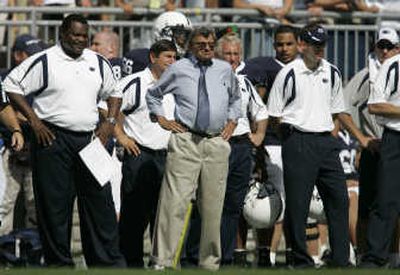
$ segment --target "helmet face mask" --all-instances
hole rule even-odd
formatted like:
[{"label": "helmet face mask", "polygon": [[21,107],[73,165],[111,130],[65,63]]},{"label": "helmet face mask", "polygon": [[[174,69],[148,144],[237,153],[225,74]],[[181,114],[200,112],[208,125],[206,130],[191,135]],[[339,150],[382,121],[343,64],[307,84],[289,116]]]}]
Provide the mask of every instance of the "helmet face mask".
[{"label": "helmet face mask", "polygon": [[283,208],[283,203],[279,193],[271,184],[267,183],[262,183],[255,181],[253,181],[250,186],[250,188],[245,198],[243,209],[243,215],[248,224],[254,228],[258,229],[269,228],[273,227],[277,221],[282,212]]},{"label": "helmet face mask", "polygon": [[189,19],[183,14],[179,12],[172,11],[162,13],[155,21],[153,29],[154,42],[163,39],[172,41],[176,44],[178,51],[178,55],[183,55],[185,51],[187,39],[192,29],[192,25]]}]

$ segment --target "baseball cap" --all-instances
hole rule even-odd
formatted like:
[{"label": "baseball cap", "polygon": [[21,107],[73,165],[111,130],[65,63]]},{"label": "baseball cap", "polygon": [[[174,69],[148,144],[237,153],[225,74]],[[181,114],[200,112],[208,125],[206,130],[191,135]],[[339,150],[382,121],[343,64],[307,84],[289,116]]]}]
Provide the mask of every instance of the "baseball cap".
[{"label": "baseball cap", "polygon": [[383,28],[379,29],[377,40],[377,42],[381,41],[382,40],[387,40],[393,44],[395,45],[399,43],[399,36],[395,29],[394,29],[390,27],[381,27]]},{"label": "baseball cap", "polygon": [[35,38],[35,37],[28,34],[22,34],[24,35],[19,35],[16,39],[14,45],[12,49],[14,51],[21,51],[26,52],[29,56],[41,51],[45,49],[46,45],[39,39]]},{"label": "baseball cap", "polygon": [[306,26],[301,30],[301,33],[300,38],[304,41],[309,44],[317,45],[321,45],[325,44],[328,39],[328,35],[326,30],[322,26],[315,24],[311,24]]}]

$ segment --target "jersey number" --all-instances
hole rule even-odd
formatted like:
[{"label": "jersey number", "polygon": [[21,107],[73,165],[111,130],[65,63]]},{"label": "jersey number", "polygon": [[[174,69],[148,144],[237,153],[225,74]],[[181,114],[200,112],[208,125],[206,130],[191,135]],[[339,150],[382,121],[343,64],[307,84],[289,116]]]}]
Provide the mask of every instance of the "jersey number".
[{"label": "jersey number", "polygon": [[342,164],[343,169],[345,174],[350,174],[356,171],[355,164],[356,157],[357,151],[354,149],[350,150],[342,150],[339,154],[340,160]]}]

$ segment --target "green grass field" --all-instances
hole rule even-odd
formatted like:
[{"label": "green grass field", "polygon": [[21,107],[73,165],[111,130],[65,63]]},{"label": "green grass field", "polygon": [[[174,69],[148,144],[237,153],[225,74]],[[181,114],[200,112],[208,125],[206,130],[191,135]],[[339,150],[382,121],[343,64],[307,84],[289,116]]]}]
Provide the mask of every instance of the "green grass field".
[{"label": "green grass field", "polygon": [[9,269],[5,270],[0,269],[0,274],[9,275],[21,274],[34,275],[78,275],[82,274],[97,275],[137,275],[141,274],[150,275],[201,275],[209,274],[228,275],[245,275],[281,275],[285,274],[324,275],[354,275],[400,275],[400,270],[391,270],[387,269],[373,270],[349,269],[333,269],[303,270],[272,269],[239,269],[231,268],[229,269],[222,269],[216,272],[208,271],[197,269],[185,269],[178,271],[167,270],[165,271],[138,270],[132,269],[99,269],[83,270],[61,269]]}]

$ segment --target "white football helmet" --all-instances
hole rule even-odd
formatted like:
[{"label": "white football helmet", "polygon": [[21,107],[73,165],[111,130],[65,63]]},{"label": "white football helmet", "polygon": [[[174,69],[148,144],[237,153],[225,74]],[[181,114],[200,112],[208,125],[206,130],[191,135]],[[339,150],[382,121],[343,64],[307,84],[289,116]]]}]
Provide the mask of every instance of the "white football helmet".
[{"label": "white football helmet", "polygon": [[269,184],[263,184],[254,180],[252,180],[249,191],[245,197],[243,211],[243,215],[248,224],[257,229],[267,228],[271,228],[276,222],[282,212],[283,206],[281,198],[278,192],[274,189],[273,185]]},{"label": "white football helmet", "polygon": [[326,220],[323,203],[317,188],[314,185],[314,188],[310,204],[309,215],[310,218],[315,219],[318,221],[322,221]]},{"label": "white football helmet", "polygon": [[153,37],[154,41],[165,39],[172,41],[176,44],[179,54],[184,54],[185,46],[188,35],[192,29],[192,25],[190,20],[182,13],[174,11],[169,11],[163,13],[157,17],[154,23],[153,32]]}]

